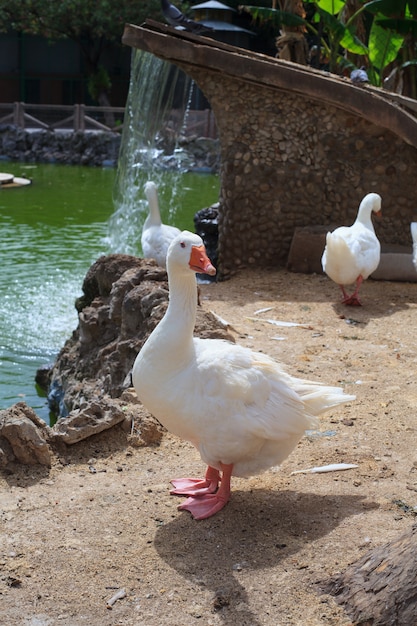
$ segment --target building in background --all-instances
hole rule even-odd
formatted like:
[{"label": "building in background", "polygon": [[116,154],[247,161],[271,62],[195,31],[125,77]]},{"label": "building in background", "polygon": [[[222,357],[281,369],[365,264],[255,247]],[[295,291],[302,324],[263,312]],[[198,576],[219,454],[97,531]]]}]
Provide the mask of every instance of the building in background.
[{"label": "building in background", "polygon": [[[35,104],[73,105],[78,103],[95,104],[88,93],[86,76],[83,70],[83,62],[77,43],[67,39],[52,41],[42,37],[11,32],[6,34],[0,34],[0,102],[24,102]],[[131,50],[126,47],[109,45],[102,58],[102,64],[108,71],[112,85],[110,95],[111,106],[125,106],[129,85]]]}]

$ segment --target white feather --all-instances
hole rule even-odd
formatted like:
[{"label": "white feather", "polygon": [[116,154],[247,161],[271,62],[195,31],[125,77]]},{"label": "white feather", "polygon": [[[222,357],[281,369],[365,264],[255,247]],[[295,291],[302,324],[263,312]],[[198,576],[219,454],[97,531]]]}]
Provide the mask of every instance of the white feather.
[{"label": "white feather", "polygon": [[319,466],[307,469],[294,471],[289,475],[312,473],[322,473],[339,471],[343,471],[356,468],[359,466],[355,464],[339,463],[331,464],[323,466]]}]

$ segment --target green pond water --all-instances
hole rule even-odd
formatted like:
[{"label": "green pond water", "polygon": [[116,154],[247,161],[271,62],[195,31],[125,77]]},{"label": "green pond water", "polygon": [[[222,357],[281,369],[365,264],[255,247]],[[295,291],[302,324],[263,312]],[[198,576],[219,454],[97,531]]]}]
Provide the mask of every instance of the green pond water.
[{"label": "green pond water", "polygon": [[[0,164],[0,171],[31,178],[33,182],[30,186],[13,189],[0,189],[0,254],[1,262],[0,285],[0,410],[24,399],[49,424],[50,416],[45,396],[35,385],[34,379],[37,369],[53,362],[58,352],[77,325],[77,314],[73,302],[81,293],[82,282],[89,267],[100,255],[115,252],[141,254],[140,243],[141,226],[146,216],[147,206],[143,196],[131,208],[123,209],[122,219],[118,219],[112,200],[116,177],[116,170],[73,166],[47,165],[28,165],[8,162]],[[195,212],[217,201],[219,185],[217,175],[186,173],[175,176],[175,206],[171,206],[172,174],[168,173],[159,176],[160,202],[162,219],[184,229],[194,230],[193,219]]]}]

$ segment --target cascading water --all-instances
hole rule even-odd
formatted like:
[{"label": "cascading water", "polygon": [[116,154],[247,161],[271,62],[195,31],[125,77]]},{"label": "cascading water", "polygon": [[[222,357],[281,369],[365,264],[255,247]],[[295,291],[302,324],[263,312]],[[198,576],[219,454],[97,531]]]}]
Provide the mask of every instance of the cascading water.
[{"label": "cascading water", "polygon": [[[147,180],[153,180],[157,184],[163,221],[173,221],[180,191],[178,182],[188,165],[183,151],[178,148],[177,140],[184,126],[192,92],[192,80],[173,65],[141,50],[133,50],[132,57],[130,86],[126,107],[125,119],[113,200],[115,211],[109,222],[109,246],[111,251],[132,254],[140,253],[140,238],[142,227],[148,211],[148,207],[144,195],[144,185]],[[164,220],[164,209],[169,208],[168,220]]]}]

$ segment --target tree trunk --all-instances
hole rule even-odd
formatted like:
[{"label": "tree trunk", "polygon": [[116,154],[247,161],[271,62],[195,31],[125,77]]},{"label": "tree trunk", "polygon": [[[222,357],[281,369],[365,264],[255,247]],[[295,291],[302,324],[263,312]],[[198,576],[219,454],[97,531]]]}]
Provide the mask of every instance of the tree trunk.
[{"label": "tree trunk", "polygon": [[[287,60],[304,65],[308,65],[308,56],[309,52],[307,42],[305,38],[305,27],[301,26],[291,27],[283,25],[280,32],[280,36],[276,40],[276,45],[278,52],[276,56],[281,59]],[[282,10],[289,13],[293,13],[305,19],[306,14],[301,0],[285,0],[282,4]]]},{"label": "tree trunk", "polygon": [[334,596],[338,604],[342,605],[355,626],[415,626],[417,622],[417,523],[411,529],[392,542],[374,549],[348,568],[345,572],[331,579],[321,586],[323,592]]}]

